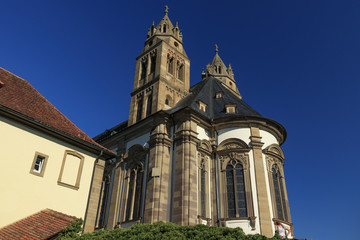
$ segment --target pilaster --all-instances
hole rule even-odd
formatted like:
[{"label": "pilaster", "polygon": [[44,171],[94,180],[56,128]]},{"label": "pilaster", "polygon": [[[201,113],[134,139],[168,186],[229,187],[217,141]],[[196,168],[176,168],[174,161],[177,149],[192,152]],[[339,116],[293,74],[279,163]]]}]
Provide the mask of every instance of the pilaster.
[{"label": "pilaster", "polygon": [[251,127],[250,130],[251,132],[250,143],[252,147],[254,162],[255,174],[257,194],[257,198],[259,211],[259,215],[260,229],[261,234],[271,238],[274,234],[272,228],[272,222],[270,214],[269,197],[267,193],[265,169],[264,166],[264,160],[262,154],[262,149],[263,143],[261,142],[261,138],[259,128],[255,127]]},{"label": "pilaster", "polygon": [[96,217],[99,203],[101,186],[102,182],[105,165],[105,161],[100,159],[96,159],[95,163],[92,182],[91,187],[90,194],[86,216],[84,228],[84,232],[90,232],[94,231],[94,229],[96,222]]},{"label": "pilaster", "polygon": [[189,117],[188,119],[181,123],[176,133],[176,149],[175,172],[174,205],[173,203],[173,222],[182,225],[192,225],[197,224],[197,203],[198,199],[197,192],[197,177],[196,158],[197,144],[198,142],[196,128],[197,130],[197,123]]},{"label": "pilaster", "polygon": [[153,223],[159,221],[168,221],[167,216],[169,192],[168,191],[170,181],[169,180],[169,163],[170,159],[169,148],[171,144],[171,141],[168,136],[166,128],[166,121],[158,124],[152,132],[150,136],[149,145],[149,160],[145,203],[144,216],[144,223]]}]

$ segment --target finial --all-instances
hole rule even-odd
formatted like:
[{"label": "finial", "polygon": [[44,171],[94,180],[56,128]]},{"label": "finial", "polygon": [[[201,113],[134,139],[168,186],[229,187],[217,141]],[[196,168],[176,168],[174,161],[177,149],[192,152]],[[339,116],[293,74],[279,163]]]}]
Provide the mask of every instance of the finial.
[{"label": "finial", "polygon": [[215,46],[215,53],[218,54],[218,47],[216,43]]},{"label": "finial", "polygon": [[176,22],[176,26],[178,29],[178,22]]},{"label": "finial", "polygon": [[165,5],[165,16],[167,16],[169,9],[167,5]]},{"label": "finial", "polygon": [[155,21],[153,21],[152,24],[153,27],[155,25]]}]

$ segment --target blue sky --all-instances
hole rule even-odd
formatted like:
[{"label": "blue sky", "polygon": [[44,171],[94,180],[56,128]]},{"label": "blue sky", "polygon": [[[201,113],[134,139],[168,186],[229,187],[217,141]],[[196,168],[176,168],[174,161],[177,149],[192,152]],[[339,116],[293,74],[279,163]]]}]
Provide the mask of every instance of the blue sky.
[{"label": "blue sky", "polygon": [[164,15],[164,5],[170,6],[169,16],[174,25],[177,20],[183,32],[183,43],[191,62],[191,86],[200,81],[201,70],[213,59],[215,42],[219,47],[219,54],[224,62],[232,65],[239,90],[243,96],[243,100],[264,116],[275,120],[284,125],[288,132],[288,137],[283,147],[285,154],[285,171],[292,218],[296,237],[301,238],[314,238],[320,240],[356,238],[360,211],[360,192],[358,172],[360,168],[358,152],[360,111],[358,94],[360,86],[360,1],[315,1],[311,0],[285,1],[260,0],[216,1],[86,1],[74,0],[34,1],[1,0],[0,66],[27,80],[53,104],[91,137],[127,119],[135,67],[135,60],[144,45],[147,31],[154,19],[156,25]]}]

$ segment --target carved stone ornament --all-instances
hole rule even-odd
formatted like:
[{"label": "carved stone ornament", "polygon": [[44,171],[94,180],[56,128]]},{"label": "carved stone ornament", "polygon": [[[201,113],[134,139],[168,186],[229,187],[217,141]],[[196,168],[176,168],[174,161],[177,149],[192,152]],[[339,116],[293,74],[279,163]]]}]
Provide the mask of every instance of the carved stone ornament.
[{"label": "carved stone ornament", "polygon": [[278,166],[282,166],[283,165],[281,160],[278,158],[270,156],[267,155],[266,158],[267,166],[267,170],[270,172],[272,172],[273,165],[274,166],[279,169],[282,169]]},{"label": "carved stone ornament", "polygon": [[226,166],[230,163],[230,164],[235,165],[238,163],[240,163],[243,167],[244,171],[247,171],[248,167],[248,154],[244,153],[232,152],[229,153],[225,155],[220,155],[219,157],[221,165],[221,170],[224,171],[226,170]]}]

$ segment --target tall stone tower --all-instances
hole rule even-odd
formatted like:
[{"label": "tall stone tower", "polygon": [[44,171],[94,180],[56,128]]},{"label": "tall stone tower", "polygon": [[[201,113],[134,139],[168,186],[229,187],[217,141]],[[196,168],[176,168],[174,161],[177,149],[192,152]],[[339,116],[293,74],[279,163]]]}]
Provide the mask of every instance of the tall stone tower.
[{"label": "tall stone tower", "polygon": [[182,34],[176,22],[175,28],[168,16],[168,7],[165,5],[165,15],[155,28],[154,21],[148,32],[144,47],[136,60],[136,65],[133,89],[131,96],[131,101],[128,125],[129,126],[154,113],[160,110],[165,110],[172,107],[181,99],[188,94],[190,82],[190,61],[185,52],[182,40]]}]

